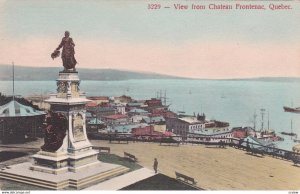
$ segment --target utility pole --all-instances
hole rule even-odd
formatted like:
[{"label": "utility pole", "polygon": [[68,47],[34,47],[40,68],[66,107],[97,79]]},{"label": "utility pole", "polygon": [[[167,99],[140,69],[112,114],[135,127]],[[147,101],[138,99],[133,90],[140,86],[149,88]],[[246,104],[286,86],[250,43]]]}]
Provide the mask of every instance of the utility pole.
[{"label": "utility pole", "polygon": [[14,62],[12,62],[12,71],[13,85],[13,95],[12,93],[13,100],[13,102],[15,97],[14,92]]}]

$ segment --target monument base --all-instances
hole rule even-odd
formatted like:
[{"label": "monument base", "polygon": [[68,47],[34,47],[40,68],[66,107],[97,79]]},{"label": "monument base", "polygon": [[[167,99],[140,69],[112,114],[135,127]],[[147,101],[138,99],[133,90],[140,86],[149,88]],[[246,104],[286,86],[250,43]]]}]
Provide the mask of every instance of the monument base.
[{"label": "monument base", "polygon": [[[68,148],[68,161],[69,171],[74,172],[80,171],[81,170],[85,168],[85,166],[88,166],[93,165],[99,163],[98,156],[99,151],[94,150],[90,144],[86,145],[88,146],[82,146],[84,147],[74,149]],[[85,143],[87,142],[82,142]]]},{"label": "monument base", "polygon": [[30,168],[30,170],[36,171],[53,174],[59,174],[64,173],[68,171],[68,157],[67,153],[63,152],[51,153],[52,152],[39,151],[38,153],[32,156],[34,163]]},{"label": "monument base", "polygon": [[104,181],[120,175],[125,173],[129,171],[129,169],[123,166],[119,165],[100,162],[97,164],[85,166],[83,174],[81,171],[76,172],[72,172],[68,171],[64,173],[60,174],[53,174],[32,170],[31,171],[32,164],[28,162],[22,163],[16,165],[12,165],[8,168],[0,170],[0,178],[28,184],[38,186],[43,188],[52,189],[58,190],[70,187],[71,188],[82,189],[96,183]]},{"label": "monument base", "polygon": [[67,148],[68,152],[64,151],[53,152],[41,151],[31,157],[33,158],[33,164],[30,170],[38,171],[46,173],[55,174],[59,174],[64,173],[68,171],[75,172],[82,170],[86,167],[96,165],[97,165],[101,162],[98,159],[98,155],[99,151],[94,150],[91,145],[87,142],[81,142],[81,147],[76,149],[72,148]]}]

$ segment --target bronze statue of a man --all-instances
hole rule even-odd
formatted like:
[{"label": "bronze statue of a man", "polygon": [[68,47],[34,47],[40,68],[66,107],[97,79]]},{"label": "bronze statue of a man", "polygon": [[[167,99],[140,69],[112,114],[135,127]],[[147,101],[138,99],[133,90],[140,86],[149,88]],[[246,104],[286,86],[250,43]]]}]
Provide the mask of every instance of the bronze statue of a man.
[{"label": "bronze statue of a man", "polygon": [[61,42],[54,52],[51,55],[52,59],[53,59],[59,56],[60,52],[59,50],[62,48],[62,54],[61,56],[64,68],[64,71],[72,69],[75,71],[75,66],[77,63],[77,62],[74,56],[75,55],[75,51],[74,49],[75,45],[71,37],[70,36],[70,32],[66,31],[65,32],[65,37],[63,37]]},{"label": "bronze statue of a man", "polygon": [[54,152],[58,150],[63,144],[63,141],[66,135],[66,131],[68,130],[68,121],[66,117],[60,113],[56,113],[51,111],[49,111],[47,116],[46,117],[46,123],[47,123],[44,127],[45,132],[44,139],[44,145],[40,148],[44,151],[50,152]]}]

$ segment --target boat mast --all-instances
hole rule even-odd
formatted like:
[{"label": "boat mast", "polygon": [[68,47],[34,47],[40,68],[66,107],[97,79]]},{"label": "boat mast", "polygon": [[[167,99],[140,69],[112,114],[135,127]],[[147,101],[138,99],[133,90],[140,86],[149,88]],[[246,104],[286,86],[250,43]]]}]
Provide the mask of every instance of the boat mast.
[{"label": "boat mast", "polygon": [[167,97],[166,90],[165,88],[164,95],[164,105],[165,107],[167,102],[166,101]]},{"label": "boat mast", "polygon": [[261,120],[262,118],[261,123],[261,133],[263,131],[264,127],[264,119],[265,109],[262,108],[261,111]]},{"label": "boat mast", "polygon": [[268,112],[268,131],[270,129],[269,126],[270,126],[269,115],[269,109]]},{"label": "boat mast", "polygon": [[96,126],[97,134],[99,132],[98,123],[98,118],[99,108],[97,103],[96,110]]},{"label": "boat mast", "polygon": [[254,131],[256,131],[256,117],[257,119],[256,109],[253,116],[254,121],[253,119],[253,123]]},{"label": "boat mast", "polygon": [[160,98],[158,99],[162,100],[162,90],[159,91],[160,93],[159,92]]},{"label": "boat mast", "polygon": [[293,119],[291,119],[291,140],[293,136]]}]

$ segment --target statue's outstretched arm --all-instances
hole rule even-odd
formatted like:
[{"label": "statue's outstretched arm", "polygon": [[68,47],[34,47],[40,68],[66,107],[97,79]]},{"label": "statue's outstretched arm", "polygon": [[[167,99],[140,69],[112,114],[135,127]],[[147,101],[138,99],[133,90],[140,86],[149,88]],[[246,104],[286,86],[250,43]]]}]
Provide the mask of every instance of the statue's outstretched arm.
[{"label": "statue's outstretched arm", "polygon": [[62,40],[58,47],[57,46],[56,50],[60,50],[63,46],[63,40]]}]

